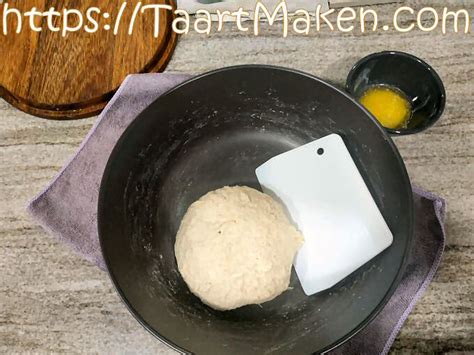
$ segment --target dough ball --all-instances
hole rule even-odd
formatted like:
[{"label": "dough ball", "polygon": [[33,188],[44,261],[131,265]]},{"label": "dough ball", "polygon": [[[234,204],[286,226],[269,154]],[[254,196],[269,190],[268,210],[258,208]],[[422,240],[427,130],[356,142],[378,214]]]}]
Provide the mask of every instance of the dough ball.
[{"label": "dough ball", "polygon": [[184,216],[177,234],[175,246],[175,253],[180,273],[192,292],[208,305],[219,310],[228,310],[251,304],[258,304],[271,300],[286,290],[289,284],[293,259],[303,240],[303,235],[290,223],[282,205],[269,196],[249,187],[225,187],[209,192],[191,205]]}]

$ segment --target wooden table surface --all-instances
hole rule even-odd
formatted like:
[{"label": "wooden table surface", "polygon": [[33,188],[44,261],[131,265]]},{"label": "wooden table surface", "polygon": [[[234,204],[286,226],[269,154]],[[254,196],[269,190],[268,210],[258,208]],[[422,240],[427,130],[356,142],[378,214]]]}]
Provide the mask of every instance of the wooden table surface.
[{"label": "wooden table surface", "polygon": [[[343,83],[348,70],[357,59],[372,52],[387,49],[408,51],[428,61],[439,73],[445,84],[448,98],[445,113],[437,125],[424,133],[394,139],[407,165],[412,182],[446,198],[448,203],[447,232],[447,246],[442,262],[433,282],[406,322],[392,349],[394,353],[470,352],[474,351],[473,270],[474,242],[473,236],[474,208],[473,182],[474,172],[474,28],[467,34],[413,32],[405,35],[391,31],[368,34],[312,33],[309,37],[293,36],[283,40],[279,25],[266,30],[261,37],[238,33],[228,23],[223,32],[207,37],[193,33],[182,37],[168,69],[173,71],[197,73],[228,65],[247,63],[263,63],[292,67],[312,73],[339,85]],[[84,120],[63,122],[42,120],[22,113],[0,99],[0,353],[48,352],[87,353],[174,353],[149,334],[137,323],[120,302],[106,274],[84,261],[33,223],[25,212],[26,203],[43,188],[76,150],[94,122],[94,118]],[[474,1],[451,1],[453,8],[465,7],[474,16]],[[409,1],[415,9],[429,3],[440,9],[446,1]],[[376,8],[388,16],[395,8],[395,4]]]}]

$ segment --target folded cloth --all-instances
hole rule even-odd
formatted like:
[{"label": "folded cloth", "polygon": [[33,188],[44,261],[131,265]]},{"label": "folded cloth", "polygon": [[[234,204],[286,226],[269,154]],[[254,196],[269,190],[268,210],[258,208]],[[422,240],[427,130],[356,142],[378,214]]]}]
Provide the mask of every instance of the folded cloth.
[{"label": "folded cloth", "polygon": [[[97,210],[99,186],[108,158],[116,142],[122,133],[139,113],[163,93],[191,77],[185,74],[161,73],[163,74],[141,74],[128,76],[112,99],[98,118],[94,126],[84,140],[78,151],[44,190],[30,202],[28,209],[33,218],[45,229],[62,241],[69,245],[84,258],[105,269],[99,243],[97,227]],[[395,293],[383,309],[373,321],[359,333],[338,348],[332,353],[351,354],[383,354],[387,353],[410,312],[431,281],[439,264],[445,243],[444,224],[446,205],[443,199],[414,186],[415,220],[415,228],[414,239],[403,278]]]}]

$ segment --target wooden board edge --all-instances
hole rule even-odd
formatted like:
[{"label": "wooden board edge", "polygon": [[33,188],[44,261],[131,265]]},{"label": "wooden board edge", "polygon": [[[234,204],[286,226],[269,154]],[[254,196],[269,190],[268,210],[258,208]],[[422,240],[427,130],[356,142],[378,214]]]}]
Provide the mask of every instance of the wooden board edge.
[{"label": "wooden board edge", "polygon": [[[15,95],[0,84],[0,97],[16,108],[28,114],[36,116],[40,118],[52,120],[71,120],[91,117],[100,113],[118,89],[120,85],[108,92],[94,99],[83,102],[68,104],[49,106],[36,105],[31,103],[26,99]],[[178,34],[170,28],[167,37],[166,45],[163,46],[142,69],[139,73],[154,73],[163,72],[170,60],[177,44]],[[173,8],[169,15],[171,24],[175,17],[174,12],[176,8],[176,4],[174,0],[168,0]],[[144,69],[148,67],[148,71]]]}]

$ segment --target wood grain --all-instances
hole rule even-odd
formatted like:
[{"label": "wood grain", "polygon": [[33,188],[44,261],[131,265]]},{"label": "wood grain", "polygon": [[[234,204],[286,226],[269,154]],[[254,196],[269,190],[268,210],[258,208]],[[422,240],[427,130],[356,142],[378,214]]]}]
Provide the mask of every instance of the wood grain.
[{"label": "wood grain", "polygon": [[[473,59],[474,35],[414,32],[407,35],[389,31],[375,34],[340,34],[327,31],[304,37],[295,36],[282,40],[279,25],[269,29],[260,37],[235,32],[233,24],[226,24],[223,32],[209,36],[190,34],[181,38],[168,70],[197,73],[229,65],[247,63],[263,63],[286,66],[307,71],[341,86],[349,69],[355,60],[371,52],[387,49],[407,51],[423,58],[436,69],[444,81],[447,92],[447,108],[438,124],[424,133],[395,139],[413,182],[446,198],[448,205],[447,230],[448,245],[434,280],[407,320],[392,349],[392,354],[474,353],[474,313],[473,309],[474,267],[474,198],[472,181],[474,174],[474,65]],[[175,354],[145,331],[133,318],[121,303],[106,274],[81,259],[33,223],[24,211],[27,202],[46,185],[78,147],[93,124],[95,119],[62,122],[40,120],[17,110],[0,99],[0,247],[0,353],[112,353]],[[406,1],[416,9],[422,6],[465,8],[474,13],[473,1]],[[381,13],[381,21],[386,21],[397,5],[375,7]]]},{"label": "wood grain", "polygon": [[[97,32],[89,33],[82,29],[62,37],[62,33],[49,31],[46,19],[36,21],[37,26],[41,26],[41,33],[29,30],[27,18],[22,19],[22,31],[18,34],[14,33],[17,24],[15,16],[10,14],[7,22],[8,35],[0,34],[0,50],[3,58],[0,73],[0,95],[17,108],[34,115],[54,119],[66,119],[86,117],[96,114],[102,109],[126,76],[131,73],[162,71],[170,59],[175,47],[177,36],[170,28],[174,16],[172,11],[160,11],[160,27],[159,37],[154,38],[154,10],[149,9],[137,15],[134,23],[132,35],[128,34],[134,8],[139,1],[127,1],[116,36],[113,32],[122,2],[89,0],[85,1],[69,0],[27,0],[25,1],[9,1],[10,6],[24,13],[35,6],[41,12],[53,7],[61,13],[64,9],[77,9],[83,14],[84,26],[89,23],[85,18],[87,9],[95,6],[100,8],[101,14],[94,17],[100,25]],[[165,4],[174,5],[173,0],[148,1],[141,1],[142,6],[150,4]],[[61,27],[64,17],[54,17],[53,25]],[[71,27],[78,21],[71,15]],[[0,18],[3,18],[3,5],[0,9]],[[105,25],[110,26],[110,30],[103,30]],[[110,14],[107,20],[102,14]]]}]

